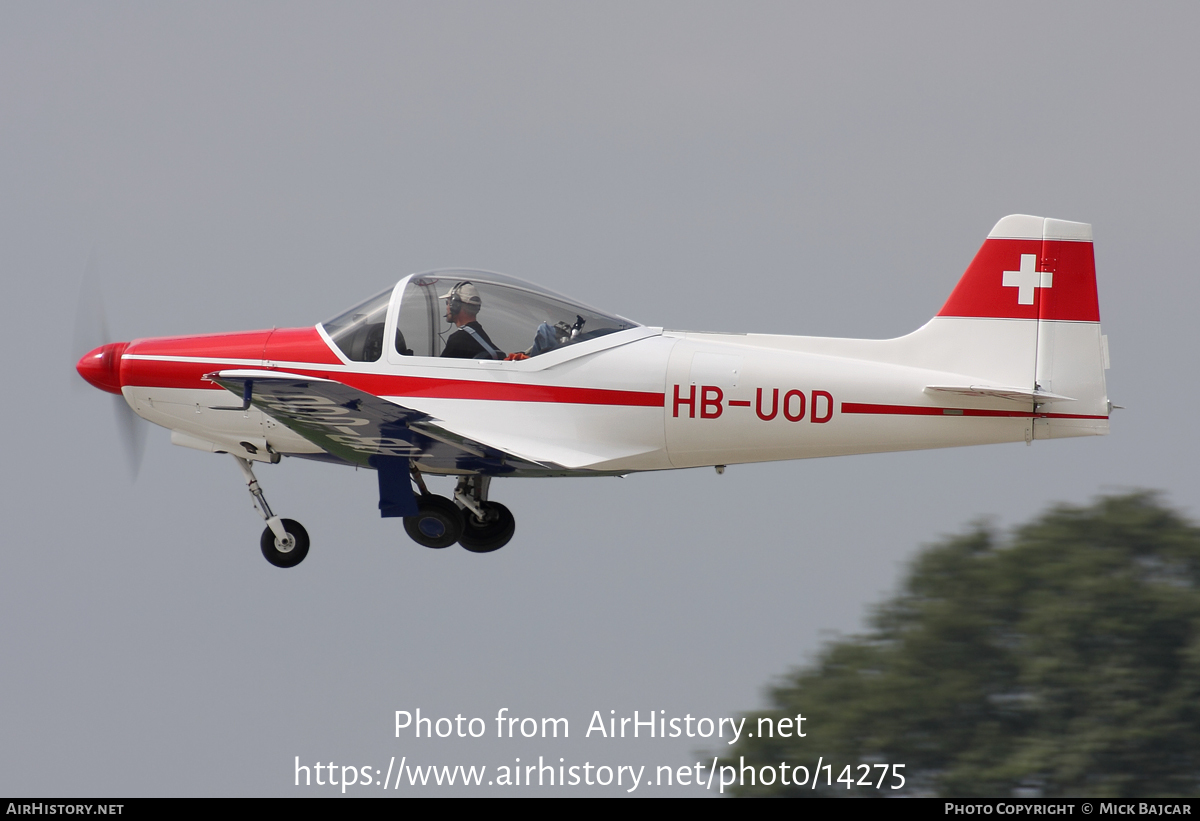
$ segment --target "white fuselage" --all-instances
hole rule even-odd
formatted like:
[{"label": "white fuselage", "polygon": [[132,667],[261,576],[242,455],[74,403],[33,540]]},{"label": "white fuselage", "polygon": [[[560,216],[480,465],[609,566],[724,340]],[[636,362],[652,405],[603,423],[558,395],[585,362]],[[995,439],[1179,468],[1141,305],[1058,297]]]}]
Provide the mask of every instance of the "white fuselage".
[{"label": "white fuselage", "polygon": [[[916,333],[895,340],[855,340],[800,337],[687,333],[641,327],[522,362],[392,356],[375,363],[320,364],[243,358],[185,357],[206,369],[265,367],[354,383],[358,377],[396,385],[380,395],[403,406],[425,412],[459,434],[579,474],[641,471],[1020,441],[1052,435],[1081,435],[1107,432],[1107,407],[1071,408],[1072,413],[1052,413],[1029,402],[985,396],[929,393],[929,385],[1020,382],[1020,374],[1003,374],[1004,354],[986,362],[979,351],[1007,351],[1038,323],[1016,320],[966,320],[938,318]],[[211,408],[236,404],[229,393],[205,387],[167,387],[150,384],[124,386],[124,395],[137,414],[172,430],[175,443],[205,450],[224,450],[261,461],[273,453],[304,455],[319,453],[320,448],[253,407],[241,412]],[[1099,345],[1098,326],[1065,323],[1057,335],[1075,345]],[[170,354],[125,354],[168,365],[182,358]]]}]

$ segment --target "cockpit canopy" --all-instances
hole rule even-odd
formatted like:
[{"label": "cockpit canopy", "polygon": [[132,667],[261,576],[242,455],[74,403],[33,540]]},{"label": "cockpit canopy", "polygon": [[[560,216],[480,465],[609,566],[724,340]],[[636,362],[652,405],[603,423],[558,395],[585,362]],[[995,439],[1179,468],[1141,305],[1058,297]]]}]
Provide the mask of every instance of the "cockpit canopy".
[{"label": "cockpit canopy", "polygon": [[481,303],[476,319],[502,354],[520,353],[532,356],[638,326],[636,322],[604,313],[533,284],[499,274],[467,270],[416,273],[321,325],[343,354],[352,361],[373,362],[383,357],[388,319],[394,317],[395,330],[389,335],[395,353],[403,356],[439,357],[456,325],[446,320],[446,297],[458,285],[469,282],[476,287]]}]

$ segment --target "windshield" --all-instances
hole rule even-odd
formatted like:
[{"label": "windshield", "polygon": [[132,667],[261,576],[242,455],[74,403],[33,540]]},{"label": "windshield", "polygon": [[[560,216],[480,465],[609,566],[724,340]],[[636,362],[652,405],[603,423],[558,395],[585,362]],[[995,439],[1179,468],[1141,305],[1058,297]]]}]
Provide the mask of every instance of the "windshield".
[{"label": "windshield", "polygon": [[[466,356],[470,358],[501,358],[514,354],[532,356],[622,330],[637,327],[637,323],[599,311],[537,286],[498,274],[473,271],[438,271],[411,277],[402,294],[395,342],[397,354],[422,356]],[[464,324],[447,320],[448,302],[455,317],[464,319]],[[452,338],[466,333],[472,339]],[[466,323],[470,329],[460,331]]]},{"label": "windshield", "polygon": [[375,362],[382,356],[385,320],[393,288],[389,288],[322,324],[325,331],[348,359],[361,362]]}]

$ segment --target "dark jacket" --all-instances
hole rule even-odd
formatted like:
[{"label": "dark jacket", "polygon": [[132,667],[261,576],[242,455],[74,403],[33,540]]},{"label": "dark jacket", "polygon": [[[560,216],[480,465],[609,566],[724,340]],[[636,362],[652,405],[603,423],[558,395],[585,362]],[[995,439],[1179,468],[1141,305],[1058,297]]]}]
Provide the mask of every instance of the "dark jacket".
[{"label": "dark jacket", "polygon": [[473,321],[464,326],[472,329],[499,353],[498,357],[494,355],[472,335],[462,328],[451,334],[441,355],[442,357],[459,358],[503,358],[504,354],[493,343],[478,321]]}]

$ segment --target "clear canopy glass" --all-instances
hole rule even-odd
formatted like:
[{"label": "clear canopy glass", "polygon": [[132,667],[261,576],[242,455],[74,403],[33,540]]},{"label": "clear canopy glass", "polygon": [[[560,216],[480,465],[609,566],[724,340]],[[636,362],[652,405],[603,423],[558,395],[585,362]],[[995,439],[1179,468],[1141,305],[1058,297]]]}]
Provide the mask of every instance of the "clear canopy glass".
[{"label": "clear canopy glass", "polygon": [[501,353],[531,356],[638,326],[634,321],[606,313],[536,285],[492,272],[456,270],[431,272],[410,277],[401,295],[395,342],[397,354],[432,357],[442,355],[448,337],[458,329],[446,317],[446,297],[458,284],[471,283],[482,301],[475,319]]},{"label": "clear canopy glass", "polygon": [[397,352],[404,355],[437,356],[442,355],[448,336],[458,328],[446,318],[446,298],[457,285],[471,283],[482,300],[476,319],[494,345],[504,354],[519,353],[532,356],[622,330],[637,327],[637,323],[605,313],[533,284],[495,273],[476,271],[436,271],[411,277],[402,293],[396,339]]},{"label": "clear canopy glass", "polygon": [[[446,297],[458,284],[471,283],[481,299],[475,319],[501,354],[535,355],[638,326],[635,322],[603,312],[533,284],[495,273],[469,270],[451,270],[412,275],[401,292],[396,331],[391,341],[397,355],[433,357],[442,356],[448,337],[459,328],[446,318]],[[353,361],[374,362],[382,356],[388,308],[394,289],[389,288],[322,324],[326,332],[347,358]]]},{"label": "clear canopy glass", "polygon": [[322,324],[326,332],[346,357],[353,361],[366,362],[376,362],[382,355],[384,340],[385,322],[393,288],[389,288]]}]

